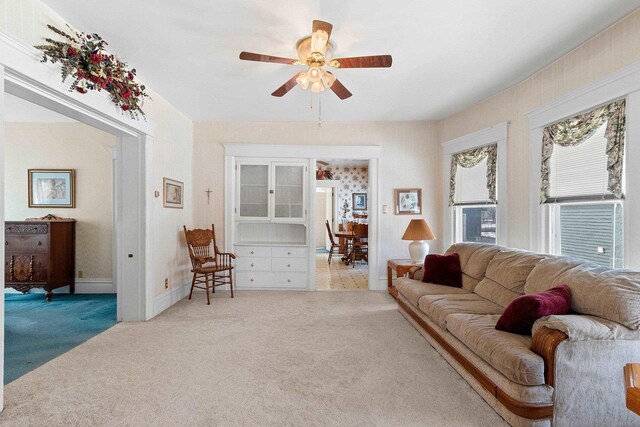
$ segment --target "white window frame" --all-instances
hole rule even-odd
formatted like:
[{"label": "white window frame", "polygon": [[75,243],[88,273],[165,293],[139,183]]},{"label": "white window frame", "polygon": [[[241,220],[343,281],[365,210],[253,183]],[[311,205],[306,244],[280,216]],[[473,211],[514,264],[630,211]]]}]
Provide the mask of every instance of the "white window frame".
[{"label": "white window frame", "polygon": [[444,226],[444,234],[443,239],[445,249],[455,242],[454,206],[449,206],[449,186],[452,155],[456,153],[481,147],[492,144],[497,144],[497,197],[498,201],[496,214],[497,224],[496,244],[508,246],[508,200],[507,187],[508,181],[507,154],[508,122],[501,122],[486,129],[441,143],[443,154],[442,164],[443,172]]},{"label": "white window frame", "polygon": [[[545,127],[556,122],[583,113],[621,98],[626,98],[626,114],[625,165],[640,165],[640,62],[623,69],[602,80],[562,97],[527,114],[530,126],[530,250],[538,252],[551,252],[549,206],[539,204],[541,169],[541,156],[543,133]],[[624,267],[636,270],[640,269],[640,168],[632,167],[625,169],[626,191],[623,204],[624,226]]]}]

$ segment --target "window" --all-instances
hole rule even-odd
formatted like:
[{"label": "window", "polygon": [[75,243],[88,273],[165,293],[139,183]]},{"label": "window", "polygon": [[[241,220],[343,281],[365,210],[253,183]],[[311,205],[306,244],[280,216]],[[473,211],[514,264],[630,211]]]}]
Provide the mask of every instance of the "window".
[{"label": "window", "polygon": [[547,205],[549,222],[549,252],[557,254],[571,256],[612,268],[622,268],[624,264],[623,248],[624,200],[624,119],[625,104],[624,99],[545,128],[543,150],[541,202]]},{"label": "window", "polygon": [[497,144],[487,146],[452,154],[450,190],[450,205],[452,206],[454,242],[479,242],[495,244],[497,240],[497,201],[496,197],[497,171]]}]

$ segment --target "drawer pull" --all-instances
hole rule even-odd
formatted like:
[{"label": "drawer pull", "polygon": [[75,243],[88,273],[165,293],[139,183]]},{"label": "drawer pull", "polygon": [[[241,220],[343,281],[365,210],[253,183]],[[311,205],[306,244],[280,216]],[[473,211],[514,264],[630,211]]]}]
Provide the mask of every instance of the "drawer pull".
[{"label": "drawer pull", "polygon": [[253,255],[254,253],[254,251],[251,251],[250,254]]},{"label": "drawer pull", "polygon": [[287,268],[288,266],[290,269],[291,265],[292,264],[287,264]]},{"label": "drawer pull", "polygon": [[252,278],[249,280],[252,282],[254,282],[254,279]]},{"label": "drawer pull", "polygon": [[38,246],[42,246],[42,242],[40,240],[38,243]]},{"label": "drawer pull", "polygon": [[254,263],[251,263],[250,266],[253,267],[254,267]]},{"label": "drawer pull", "polygon": [[287,282],[290,283],[291,283],[291,279],[288,279]]},{"label": "drawer pull", "polygon": [[291,252],[288,252],[288,255],[291,255]]}]

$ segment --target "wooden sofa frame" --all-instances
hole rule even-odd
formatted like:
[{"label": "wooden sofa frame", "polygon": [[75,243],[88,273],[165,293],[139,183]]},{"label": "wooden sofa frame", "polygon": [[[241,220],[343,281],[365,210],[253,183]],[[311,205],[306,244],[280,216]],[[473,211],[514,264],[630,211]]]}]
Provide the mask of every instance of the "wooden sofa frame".
[{"label": "wooden sofa frame", "polygon": [[[510,396],[496,384],[485,374],[471,363],[464,355],[459,352],[437,331],[424,321],[417,311],[419,309],[397,298],[397,289],[395,293],[391,293],[397,300],[398,305],[430,336],[452,357],[488,392],[492,395],[508,410],[514,414],[523,418],[536,420],[552,418],[553,414],[553,405],[536,405],[520,401]],[[555,381],[555,353],[558,346],[564,341],[568,339],[567,335],[559,331],[541,327],[532,337],[532,345],[531,350],[543,358],[545,369],[545,383],[553,388]],[[416,272],[420,270],[420,267],[415,267],[409,273],[409,277],[413,279]]]}]

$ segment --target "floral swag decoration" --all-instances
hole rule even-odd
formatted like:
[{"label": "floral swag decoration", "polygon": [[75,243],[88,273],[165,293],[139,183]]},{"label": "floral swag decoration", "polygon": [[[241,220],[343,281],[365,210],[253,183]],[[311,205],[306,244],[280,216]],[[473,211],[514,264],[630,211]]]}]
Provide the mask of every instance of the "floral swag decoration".
[{"label": "floral swag decoration", "polygon": [[48,44],[35,46],[43,52],[42,62],[61,63],[61,72],[63,83],[70,75],[74,80],[69,90],[85,94],[89,90],[105,91],[109,93],[111,101],[123,111],[128,112],[132,119],[138,119],[145,116],[142,107],[144,98],[149,97],[145,92],[145,86],[135,81],[136,69],[127,69],[127,64],[112,54],[105,54],[105,48],[108,43],[96,34],[86,34],[72,30],[76,36],[71,35],[51,25],[46,25],[49,29],[62,37],[63,41],[55,40],[51,38],[45,39]]},{"label": "floral swag decoration", "polygon": [[452,156],[450,176],[450,183],[449,206],[455,205],[455,195],[457,170],[458,166],[465,168],[470,168],[479,164],[483,159],[487,158],[487,171],[486,175],[487,181],[487,188],[489,192],[489,200],[493,203],[497,203],[496,186],[497,181],[496,177],[497,167],[497,144],[494,144],[454,154]]},{"label": "floral swag decoration", "polygon": [[623,190],[622,185],[623,175],[624,146],[626,122],[625,114],[626,104],[625,100],[621,100],[562,121],[545,128],[543,135],[540,203],[546,203],[550,196],[550,187],[551,159],[554,145],[558,145],[563,147],[579,145],[590,137],[606,122],[605,137],[607,141],[606,147],[608,179],[608,189],[617,200],[623,198]]}]

